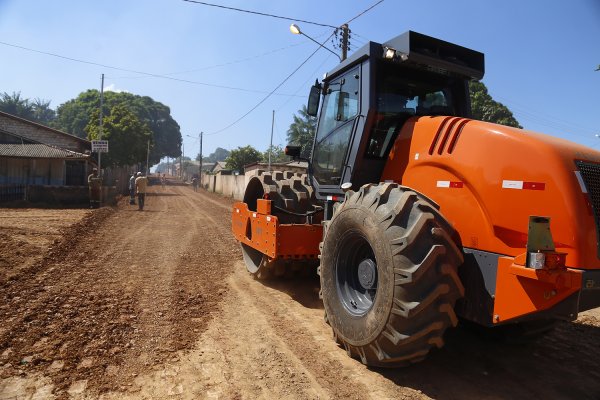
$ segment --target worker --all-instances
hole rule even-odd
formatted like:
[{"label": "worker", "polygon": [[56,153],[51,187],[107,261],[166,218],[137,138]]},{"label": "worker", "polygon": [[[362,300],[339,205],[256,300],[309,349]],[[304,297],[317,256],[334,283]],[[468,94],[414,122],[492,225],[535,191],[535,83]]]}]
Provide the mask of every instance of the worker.
[{"label": "worker", "polygon": [[143,177],[141,172],[137,172],[137,176],[135,180],[136,194],[137,192],[138,202],[138,210],[142,211],[144,207],[145,199],[147,184],[147,179],[144,175]]},{"label": "worker", "polygon": [[93,168],[92,173],[88,177],[89,194],[90,204],[90,208],[99,208],[101,200],[101,189],[102,183],[101,179],[98,175],[98,168]]},{"label": "worker", "polygon": [[129,181],[129,187],[130,197],[129,204],[131,205],[135,205],[135,197],[136,191],[135,182],[136,176],[135,171],[130,178]]}]

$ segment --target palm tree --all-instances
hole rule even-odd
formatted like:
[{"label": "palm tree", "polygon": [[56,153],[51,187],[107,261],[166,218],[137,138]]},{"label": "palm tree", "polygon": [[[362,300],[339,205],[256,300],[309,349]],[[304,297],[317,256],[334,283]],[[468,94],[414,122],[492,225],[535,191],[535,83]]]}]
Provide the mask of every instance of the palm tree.
[{"label": "palm tree", "polygon": [[307,112],[307,108],[305,105],[298,111],[298,115],[293,116],[294,121],[290,126],[287,132],[287,138],[289,143],[301,146],[301,156],[304,158],[309,158],[316,130],[317,119],[308,115]]},{"label": "palm tree", "polygon": [[13,92],[11,95],[5,92],[0,95],[0,110],[13,115],[30,120],[34,120],[34,116],[33,107],[29,100],[21,98],[20,92]]},{"label": "palm tree", "polygon": [[50,106],[51,101],[38,98],[35,98],[31,104],[33,113],[33,117],[35,121],[45,125],[49,125],[56,118],[56,114],[55,110],[51,109]]}]

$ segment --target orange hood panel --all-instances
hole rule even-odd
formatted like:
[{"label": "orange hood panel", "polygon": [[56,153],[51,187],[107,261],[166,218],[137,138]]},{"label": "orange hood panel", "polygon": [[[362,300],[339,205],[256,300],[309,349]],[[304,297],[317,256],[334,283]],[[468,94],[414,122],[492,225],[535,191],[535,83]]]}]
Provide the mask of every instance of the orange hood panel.
[{"label": "orange hood panel", "polygon": [[529,215],[550,216],[552,234],[558,251],[567,252],[567,265],[577,268],[592,269],[600,268],[598,255],[595,219],[588,197],[576,176],[576,159],[600,164],[600,152],[565,140],[520,129],[456,117],[420,117],[409,120],[403,127],[393,147],[381,180],[393,180],[425,194],[440,205],[440,210],[459,232],[463,246],[506,255],[515,256],[525,253]]}]

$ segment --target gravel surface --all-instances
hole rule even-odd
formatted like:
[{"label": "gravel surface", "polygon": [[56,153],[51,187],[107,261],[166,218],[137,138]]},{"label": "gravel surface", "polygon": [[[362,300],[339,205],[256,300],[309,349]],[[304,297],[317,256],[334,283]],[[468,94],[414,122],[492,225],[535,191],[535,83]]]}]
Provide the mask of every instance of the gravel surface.
[{"label": "gravel surface", "polygon": [[520,346],[495,342],[461,327],[448,333],[445,347],[411,368],[393,370],[369,369],[350,357],[333,341],[318,297],[319,283],[317,277],[263,283],[252,279],[245,271],[238,245],[230,234],[230,212],[233,201],[202,191],[196,193],[186,186],[152,187],[143,213],[123,201],[117,207],[91,210],[0,209],[0,399],[180,399],[368,399],[600,399],[600,312],[595,310],[582,314],[576,322],[559,324],[555,330],[532,345]]}]

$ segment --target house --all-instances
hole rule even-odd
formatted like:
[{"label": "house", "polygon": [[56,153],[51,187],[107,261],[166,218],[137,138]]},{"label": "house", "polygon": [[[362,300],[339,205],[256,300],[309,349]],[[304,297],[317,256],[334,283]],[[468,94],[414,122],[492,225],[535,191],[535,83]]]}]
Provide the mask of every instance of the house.
[{"label": "house", "polygon": [[22,188],[23,194],[28,186],[51,186],[55,187],[76,186],[87,186],[87,177],[94,162],[90,156],[91,152],[91,142],[70,134],[0,111],[0,201],[2,197],[2,191],[11,193],[20,192],[17,188]]},{"label": "house", "polygon": [[224,161],[219,161],[215,162],[211,170],[211,174],[215,174],[220,173],[225,175],[226,174],[231,174],[232,170],[227,168],[226,166],[226,162]]}]

